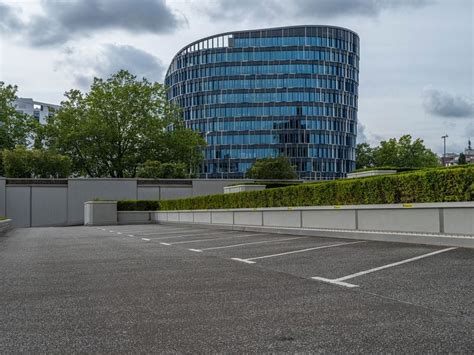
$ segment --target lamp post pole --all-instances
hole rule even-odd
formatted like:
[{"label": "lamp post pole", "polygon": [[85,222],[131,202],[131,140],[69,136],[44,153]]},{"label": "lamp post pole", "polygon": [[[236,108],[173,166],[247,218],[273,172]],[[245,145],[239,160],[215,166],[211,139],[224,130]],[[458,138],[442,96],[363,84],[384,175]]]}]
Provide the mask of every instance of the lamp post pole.
[{"label": "lamp post pole", "polygon": [[446,134],[441,137],[442,138],[444,142],[443,159],[443,166],[446,166],[446,140],[448,137],[448,135]]}]

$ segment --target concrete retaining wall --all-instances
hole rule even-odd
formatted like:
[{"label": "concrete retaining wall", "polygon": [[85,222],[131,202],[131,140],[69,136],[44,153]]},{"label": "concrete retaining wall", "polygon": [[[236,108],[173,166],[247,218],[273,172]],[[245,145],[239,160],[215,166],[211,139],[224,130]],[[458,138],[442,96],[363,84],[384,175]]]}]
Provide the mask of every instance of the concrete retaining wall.
[{"label": "concrete retaining wall", "polygon": [[152,212],[151,219],[158,223],[177,223],[213,225],[217,227],[251,231],[260,231],[276,233],[325,236],[345,238],[376,240],[468,247],[474,247],[474,202],[456,202],[452,203],[440,203],[389,205],[329,206],[313,207],[285,208],[232,209],[226,210],[166,211]]},{"label": "concrete retaining wall", "polygon": [[221,180],[177,179],[171,180],[113,179],[82,178],[54,180],[43,179],[39,180],[27,179],[6,179],[0,177],[0,215],[11,218],[15,227],[57,226],[68,225],[79,225],[84,223],[84,202],[96,199],[109,200],[134,199],[150,199],[154,200],[179,198],[222,193],[225,186],[241,183],[255,182],[255,180]]}]

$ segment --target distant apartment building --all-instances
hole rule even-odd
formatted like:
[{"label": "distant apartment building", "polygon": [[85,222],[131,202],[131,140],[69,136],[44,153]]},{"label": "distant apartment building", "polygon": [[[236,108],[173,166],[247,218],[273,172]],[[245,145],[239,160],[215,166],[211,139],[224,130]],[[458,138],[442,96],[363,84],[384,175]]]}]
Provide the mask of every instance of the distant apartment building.
[{"label": "distant apartment building", "polygon": [[14,102],[14,106],[17,111],[29,115],[34,116],[41,124],[45,124],[47,117],[51,115],[55,110],[59,109],[59,105],[52,104],[36,101],[31,98],[17,98]]},{"label": "distant apartment building", "polygon": [[355,169],[355,149],[356,145],[359,68],[359,37],[353,31],[339,27],[309,25],[229,32],[200,39],[186,46],[175,55],[168,69],[165,81],[169,89],[168,96],[170,101],[182,107],[186,126],[201,133],[206,140],[205,159],[199,175],[204,178],[242,178],[257,159],[282,156],[288,157],[301,179],[320,180],[340,178]]}]

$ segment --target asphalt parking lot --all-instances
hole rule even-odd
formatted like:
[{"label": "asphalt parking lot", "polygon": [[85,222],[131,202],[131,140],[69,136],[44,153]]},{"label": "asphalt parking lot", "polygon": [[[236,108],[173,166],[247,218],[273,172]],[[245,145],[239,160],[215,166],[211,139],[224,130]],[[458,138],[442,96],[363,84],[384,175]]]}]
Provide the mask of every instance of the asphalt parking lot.
[{"label": "asphalt parking lot", "polygon": [[213,352],[328,352],[333,353],[418,352],[473,352],[474,288],[474,250],[458,248],[234,231],[171,225],[123,225],[119,226],[16,229],[9,236],[0,238],[0,353],[31,352],[35,353],[116,352],[204,353]]}]

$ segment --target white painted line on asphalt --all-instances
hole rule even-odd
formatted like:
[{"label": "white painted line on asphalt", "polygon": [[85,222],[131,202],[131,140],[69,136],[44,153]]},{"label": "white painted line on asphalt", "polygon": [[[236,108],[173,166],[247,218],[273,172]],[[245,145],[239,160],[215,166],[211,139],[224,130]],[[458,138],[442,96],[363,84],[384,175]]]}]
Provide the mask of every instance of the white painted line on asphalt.
[{"label": "white painted line on asphalt", "polygon": [[111,233],[115,233],[115,231],[111,230],[108,231]]},{"label": "white painted line on asphalt", "polygon": [[162,245],[170,246],[171,244],[163,242],[160,242],[161,246]]},{"label": "white painted line on asphalt", "polygon": [[121,232],[117,232],[118,236],[119,235],[123,234]]},{"label": "white painted line on asphalt", "polygon": [[185,233],[194,233],[194,231],[192,230],[177,230],[179,231],[174,230],[172,231],[167,232],[163,232],[157,233],[158,232],[148,233],[144,233],[136,232],[136,231],[133,233],[143,236],[160,235],[174,234]]},{"label": "white painted line on asphalt", "polygon": [[185,232],[197,230],[203,230],[199,228],[177,228],[169,229],[157,228],[155,229],[145,229],[136,230],[138,229],[128,230],[121,230],[121,232],[126,233],[142,234],[143,232],[143,235],[148,234],[160,234],[174,232]]},{"label": "white painted line on asphalt", "polygon": [[[220,232],[211,232],[213,233],[199,234],[194,233],[190,234],[183,234],[178,236],[164,237],[155,238],[151,238],[149,239],[156,240],[167,239],[171,239],[187,237],[193,237],[210,236],[216,234],[223,234]],[[234,233],[236,232],[234,231],[233,231]]]},{"label": "white painted line on asphalt", "polygon": [[235,234],[235,231],[213,231],[213,232],[206,230],[182,230],[180,231],[167,232],[159,233],[155,233],[139,234],[142,236],[149,236],[156,235],[161,236],[159,235],[178,234],[190,234],[194,235],[209,234],[230,233],[234,232]]},{"label": "white painted line on asphalt", "polygon": [[320,281],[346,287],[351,288],[358,287],[360,286],[356,285],[340,281],[337,280],[339,279],[330,279],[319,277],[312,277],[311,279]]},{"label": "white painted line on asphalt", "polygon": [[205,248],[200,249],[200,251],[212,250],[230,248],[242,246],[258,244],[267,243],[272,243],[284,241],[294,240],[299,239],[308,238],[310,237],[292,237],[294,238],[289,238],[277,239],[262,241],[253,242],[236,244],[224,246]]},{"label": "white painted line on asphalt", "polygon": [[343,281],[354,278],[367,274],[375,272],[392,267],[404,264],[425,258],[442,253],[457,249],[457,247],[451,247],[418,256],[382,266],[359,272],[335,279],[328,279],[320,277],[312,277],[312,279],[335,284],[348,287],[358,287],[357,285],[349,284],[341,281]]},{"label": "white painted line on asphalt", "polygon": [[188,250],[196,252],[202,252],[202,250],[198,249],[188,249]]},{"label": "white painted line on asphalt", "polygon": [[150,241],[150,239],[146,238],[140,238],[145,241]]},{"label": "white painted line on asphalt", "polygon": [[327,245],[316,247],[298,250],[281,253],[262,256],[244,259],[236,258],[231,258],[234,260],[243,261],[241,262],[251,261],[255,260],[268,258],[281,256],[298,253],[315,250],[330,248],[349,245],[356,244],[365,243],[368,241],[358,241],[356,242],[341,243],[335,244]]},{"label": "white painted line on asphalt", "polygon": [[133,239],[134,235],[130,234],[129,234],[128,237],[132,237]]},{"label": "white painted line on asphalt", "polygon": [[189,241],[185,241],[169,243],[170,245],[181,244],[192,243],[204,241],[208,241],[212,240],[215,241],[219,240],[239,238],[248,237],[254,236],[256,234],[251,234],[247,235],[233,236],[221,238],[210,238],[194,240]]},{"label": "white painted line on asphalt", "polygon": [[231,258],[231,260],[233,260],[249,264],[255,264],[255,262],[253,261],[251,261],[247,259],[235,258]]}]

